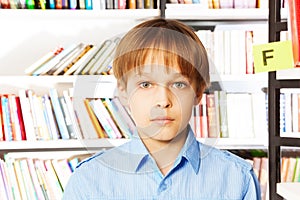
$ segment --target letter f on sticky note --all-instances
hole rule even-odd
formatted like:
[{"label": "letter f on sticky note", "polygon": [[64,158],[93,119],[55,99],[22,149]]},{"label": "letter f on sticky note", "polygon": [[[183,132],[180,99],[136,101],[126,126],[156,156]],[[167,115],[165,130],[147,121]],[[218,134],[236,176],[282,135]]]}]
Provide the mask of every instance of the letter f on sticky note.
[{"label": "letter f on sticky note", "polygon": [[265,44],[257,45],[253,45],[253,49],[254,69],[255,73],[264,72],[275,71],[285,69],[293,68],[294,66],[292,47],[292,42],[290,41],[282,41],[278,42],[274,42]]}]

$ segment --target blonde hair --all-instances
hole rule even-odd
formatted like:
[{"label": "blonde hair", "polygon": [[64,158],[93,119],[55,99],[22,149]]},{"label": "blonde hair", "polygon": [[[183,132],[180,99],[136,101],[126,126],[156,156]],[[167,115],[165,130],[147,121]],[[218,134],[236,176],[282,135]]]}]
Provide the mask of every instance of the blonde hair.
[{"label": "blonde hair", "polygon": [[166,66],[173,66],[175,65],[179,67],[181,74],[188,78],[191,83],[195,83],[196,87],[196,94],[201,95],[210,82],[209,75],[209,67],[207,53],[201,41],[191,28],[179,21],[163,19],[159,18],[160,19],[152,19],[144,22],[136,26],[127,33],[121,40],[116,50],[113,65],[113,72],[117,80],[127,82],[127,78],[126,74],[130,71],[134,69],[140,70],[141,67],[145,66],[147,58],[149,61],[149,54],[151,60],[154,61],[158,56],[163,58],[164,64]]}]

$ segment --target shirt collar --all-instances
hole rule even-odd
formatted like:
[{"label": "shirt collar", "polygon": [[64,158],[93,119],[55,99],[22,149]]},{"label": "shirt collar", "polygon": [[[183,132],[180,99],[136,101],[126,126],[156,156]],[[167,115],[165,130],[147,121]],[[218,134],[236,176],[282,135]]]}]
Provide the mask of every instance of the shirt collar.
[{"label": "shirt collar", "polygon": [[200,152],[199,143],[196,139],[192,130],[190,126],[187,128],[189,129],[186,141],[184,145],[175,162],[174,166],[175,166],[180,163],[181,159],[184,158],[190,163],[193,169],[196,174],[199,172],[200,164]]},{"label": "shirt collar", "polygon": [[[140,138],[135,134],[130,141],[118,147],[112,149],[107,151],[112,151],[109,153],[101,155],[101,160],[104,164],[117,170],[121,170],[127,172],[133,173],[138,172],[146,172],[153,171],[155,162],[150,155],[148,151],[143,143]],[[199,170],[200,166],[200,152],[199,145],[190,126],[188,128],[188,135],[185,143],[176,160],[175,159],[174,167],[178,165],[181,161],[183,157],[190,163],[195,173],[197,174]]]}]

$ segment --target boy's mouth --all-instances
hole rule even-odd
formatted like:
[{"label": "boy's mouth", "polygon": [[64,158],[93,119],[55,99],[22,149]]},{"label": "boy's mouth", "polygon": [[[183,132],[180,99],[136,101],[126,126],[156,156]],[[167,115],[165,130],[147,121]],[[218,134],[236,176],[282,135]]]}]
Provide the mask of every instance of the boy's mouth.
[{"label": "boy's mouth", "polygon": [[161,125],[165,125],[170,123],[174,121],[175,119],[172,118],[167,116],[160,116],[150,119],[150,121]]}]

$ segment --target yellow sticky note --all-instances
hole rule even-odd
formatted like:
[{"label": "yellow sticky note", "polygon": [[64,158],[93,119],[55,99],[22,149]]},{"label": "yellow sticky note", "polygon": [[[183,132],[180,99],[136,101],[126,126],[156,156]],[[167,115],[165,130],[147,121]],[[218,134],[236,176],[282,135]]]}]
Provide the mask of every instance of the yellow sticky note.
[{"label": "yellow sticky note", "polygon": [[292,42],[289,40],[287,41],[274,42],[270,43],[257,45],[253,45],[254,73],[262,72],[275,71],[285,69],[293,68],[294,66],[293,57],[292,46]]}]

